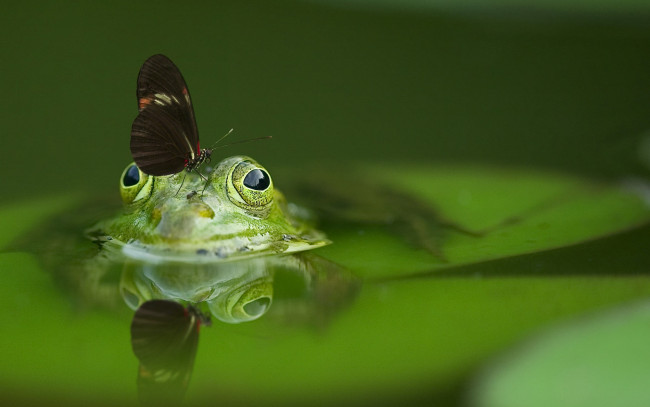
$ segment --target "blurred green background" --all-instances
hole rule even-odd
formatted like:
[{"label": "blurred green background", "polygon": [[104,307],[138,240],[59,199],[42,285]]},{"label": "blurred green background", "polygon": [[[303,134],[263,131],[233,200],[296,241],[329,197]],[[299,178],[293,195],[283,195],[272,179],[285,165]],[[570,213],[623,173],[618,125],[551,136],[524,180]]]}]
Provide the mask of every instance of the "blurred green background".
[{"label": "blurred green background", "polygon": [[645,2],[465,2],[462,7],[448,2],[339,1],[331,3],[290,1],[140,2],[126,1],[103,3],[21,1],[3,5],[1,29],[3,41],[2,74],[3,200],[71,188],[103,188],[116,183],[117,176],[130,159],[128,144],[131,123],[136,114],[135,81],[142,62],[153,53],[166,53],[180,67],[191,90],[203,146],[209,145],[231,128],[236,128],[232,140],[271,135],[274,140],[228,148],[222,154],[248,153],[272,170],[274,166],[319,161],[470,161],[553,168],[603,176],[617,176],[647,170],[637,160],[641,135],[650,128],[650,6]]},{"label": "blurred green background", "polygon": [[[334,1],[58,2],[26,1],[4,4],[0,18],[2,39],[1,203],[22,202],[51,206],[42,196],[81,191],[90,197],[113,190],[116,203],[118,176],[131,159],[128,146],[131,122],[137,113],[135,90],[139,67],[150,54],[165,53],[179,66],[191,90],[203,147],[234,127],[233,140],[272,135],[272,140],[218,149],[216,157],[244,154],[257,158],[271,173],[277,168],[301,169],[316,162],[334,166],[360,161],[393,168],[402,164],[491,164],[577,174],[593,179],[648,178],[650,161],[650,3],[639,1],[465,1]],[[316,394],[331,385],[339,391],[322,400],[339,400],[357,384],[366,390],[387,388],[391,399],[379,391],[373,402],[391,401],[456,403],[479,363],[549,322],[648,295],[647,249],[650,233],[647,224],[643,229],[576,247],[459,268],[438,277],[367,286],[352,312],[335,321],[327,339],[298,329],[279,333],[271,323],[218,327],[203,336],[193,383],[195,401],[214,388],[215,377],[235,386],[223,390],[224,404],[269,395],[281,399],[292,391],[288,378],[303,382],[295,397]],[[32,258],[19,252],[0,258],[5,273],[2,296],[7,305],[1,344],[9,367],[0,372],[3,386],[10,382],[15,396],[40,402],[33,385],[41,384],[45,395],[75,402],[97,393],[133,391],[137,363],[131,354],[126,327],[131,314],[76,314]],[[247,388],[248,365],[275,366],[295,349],[303,349],[279,374],[272,369],[250,373],[250,383],[258,382],[261,396]],[[358,365],[339,370],[339,360],[356,359]],[[310,373],[304,365],[324,369]]]}]

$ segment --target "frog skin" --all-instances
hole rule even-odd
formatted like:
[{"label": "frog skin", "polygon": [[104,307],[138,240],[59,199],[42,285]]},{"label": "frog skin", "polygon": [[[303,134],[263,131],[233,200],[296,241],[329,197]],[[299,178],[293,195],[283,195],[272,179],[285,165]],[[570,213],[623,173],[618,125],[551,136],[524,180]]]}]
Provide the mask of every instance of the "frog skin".
[{"label": "frog skin", "polygon": [[206,181],[194,173],[181,173],[170,176],[148,176],[131,163],[124,171],[120,180],[120,192],[125,205],[124,211],[116,218],[99,223],[88,233],[92,238],[116,240],[123,243],[122,251],[128,257],[155,262],[185,259],[192,262],[219,262],[272,254],[291,253],[313,249],[330,243],[322,233],[313,228],[304,215],[304,210],[287,203],[281,192],[275,189],[271,178],[267,171],[253,159],[243,156],[235,156],[223,160],[209,173]]}]

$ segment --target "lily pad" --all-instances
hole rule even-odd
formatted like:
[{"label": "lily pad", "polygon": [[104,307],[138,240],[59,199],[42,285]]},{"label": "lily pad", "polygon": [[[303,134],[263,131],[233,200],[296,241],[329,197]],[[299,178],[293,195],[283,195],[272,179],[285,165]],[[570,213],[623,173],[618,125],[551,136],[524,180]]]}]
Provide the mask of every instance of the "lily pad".
[{"label": "lily pad", "polygon": [[[416,250],[400,236],[385,227],[375,226],[344,225],[325,231],[335,244],[319,249],[319,254],[338,262],[362,277],[373,278],[389,278],[435,271],[502,258],[568,246],[614,234],[643,225],[650,220],[650,207],[642,197],[623,185],[598,183],[562,174],[499,168],[450,166],[402,166],[372,168],[368,173],[395,189],[422,201],[440,214],[444,220],[478,234],[474,235],[449,229],[443,241],[441,250],[445,258],[441,259],[424,250]],[[0,210],[0,219],[4,225],[0,239],[0,247],[14,239],[34,225],[79,200],[78,195],[73,194],[66,196],[57,196],[9,206]]]},{"label": "lily pad", "polygon": [[473,404],[477,406],[558,406],[562,407],[583,406],[650,406],[650,393],[647,388],[650,381],[650,353],[646,342],[650,336],[650,302],[644,301],[576,320],[571,320],[537,335],[484,370],[473,390]]},{"label": "lily pad", "polygon": [[371,174],[407,194],[415,196],[437,209],[445,220],[483,235],[475,236],[450,230],[441,247],[447,261],[436,258],[424,250],[416,251],[398,236],[387,234],[383,228],[360,227],[351,232],[349,227],[342,230],[327,231],[334,244],[321,250],[324,256],[340,262],[363,277],[382,278],[437,271],[448,268],[572,245],[627,230],[645,224],[650,218],[650,209],[644,200],[622,186],[596,183],[574,177],[559,174],[484,167],[445,167],[401,166],[397,168],[375,168]]},{"label": "lily pad", "polygon": [[[319,328],[300,324],[284,324],[266,317],[250,323],[235,325],[218,324],[202,330],[195,368],[188,393],[189,401],[197,404],[218,401],[263,404],[409,401],[421,396],[427,398],[458,387],[463,379],[489,358],[552,322],[650,295],[650,280],[645,275],[624,277],[571,275],[571,269],[556,270],[553,277],[518,278],[451,278],[455,267],[483,262],[573,245],[646,224],[650,215],[644,200],[620,187],[554,174],[476,167],[403,167],[373,171],[373,175],[435,207],[445,219],[474,231],[488,231],[482,236],[473,236],[449,230],[441,246],[447,261],[415,248],[384,226],[343,225],[326,231],[335,244],[315,251],[365,278],[356,301]],[[4,282],[0,298],[6,315],[11,315],[11,332],[0,336],[6,366],[11,366],[11,373],[4,375],[1,385],[21,400],[35,388],[50,399],[96,400],[98,395],[109,404],[122,404],[135,400],[136,361],[131,352],[129,340],[130,313],[126,306],[118,310],[82,309],[60,294],[57,285],[28,253],[2,253],[0,259]],[[73,196],[0,209],[4,243],[22,234],[28,226],[52,215],[75,200]],[[517,263],[500,262],[501,267],[513,277],[520,271]]]},{"label": "lily pad", "polygon": [[[310,330],[301,326],[281,325],[264,318],[251,323],[232,326],[221,324],[202,330],[195,368],[188,396],[190,402],[199,405],[215,399],[240,403],[328,403],[397,400],[410,400],[413,396],[439,392],[451,387],[487,358],[558,318],[574,316],[595,309],[650,295],[650,280],[645,277],[586,277],[478,279],[418,279],[366,285],[354,305],[324,330]],[[136,360],[131,353],[129,338],[129,316],[126,307],[119,313],[74,309],[29,255],[16,253],[0,256],[0,265],[5,272],[1,298],[5,313],[12,316],[11,335],[0,336],[0,349],[27,349],[31,351],[7,351],[3,359],[12,372],[1,379],[4,386],[20,397],[38,388],[41,395],[52,400],[95,400],[99,396],[108,404],[123,404],[135,400]]]},{"label": "lily pad", "polygon": [[379,400],[387,396],[407,400],[414,394],[438,391],[450,387],[480,361],[543,324],[563,316],[574,315],[594,307],[601,307],[650,293],[650,282],[646,277],[624,280],[612,278],[596,279],[584,278],[469,280],[465,279],[421,280],[366,286],[354,307],[331,326],[322,337],[310,331],[278,330],[264,321],[231,329],[221,329],[217,335],[205,335],[195,373],[197,394],[205,394],[217,382],[218,388],[211,391],[233,398],[246,393],[243,384],[255,389],[255,397],[278,402],[289,399],[296,401],[313,400],[315,394],[322,401],[327,400],[333,403],[349,397],[358,400]]}]

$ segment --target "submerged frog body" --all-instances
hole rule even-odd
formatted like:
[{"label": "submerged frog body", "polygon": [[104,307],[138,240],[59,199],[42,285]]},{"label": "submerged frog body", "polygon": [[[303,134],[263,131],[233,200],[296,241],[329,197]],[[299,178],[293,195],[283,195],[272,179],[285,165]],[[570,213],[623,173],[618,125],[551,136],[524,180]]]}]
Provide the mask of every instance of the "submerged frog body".
[{"label": "submerged frog body", "polygon": [[104,239],[114,240],[123,244],[122,251],[129,258],[158,262],[174,260],[185,260],[193,262],[209,262],[233,260],[268,254],[292,253],[316,248],[330,243],[323,234],[312,227],[302,209],[287,203],[281,192],[275,189],[271,178],[267,171],[253,159],[243,156],[234,156],[221,161],[208,176],[206,181],[191,172],[162,177],[149,176],[140,171],[135,164],[131,164],[124,170],[120,182],[120,191],[126,208],[119,217],[99,223],[90,231],[90,235],[99,240]]}]

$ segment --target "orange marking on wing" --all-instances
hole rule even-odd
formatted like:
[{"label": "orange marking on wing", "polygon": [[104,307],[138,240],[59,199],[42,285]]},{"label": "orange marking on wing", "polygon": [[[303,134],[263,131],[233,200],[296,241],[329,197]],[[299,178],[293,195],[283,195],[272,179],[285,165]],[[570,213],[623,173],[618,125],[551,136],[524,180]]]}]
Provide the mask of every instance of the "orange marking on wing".
[{"label": "orange marking on wing", "polygon": [[139,99],[139,110],[142,110],[152,102],[153,98],[149,97],[144,97]]}]

